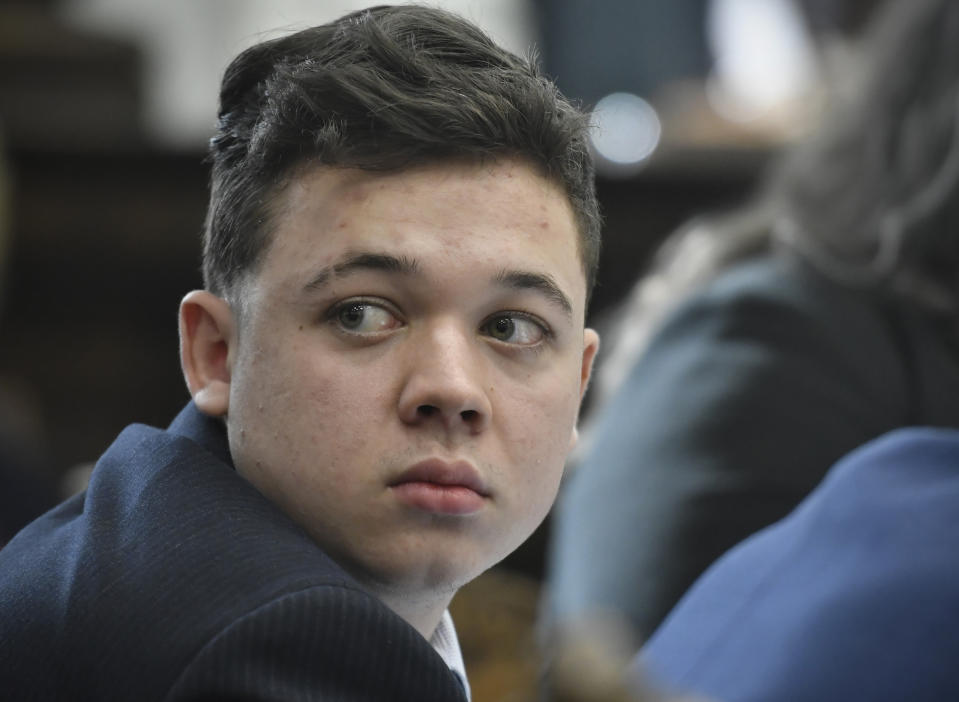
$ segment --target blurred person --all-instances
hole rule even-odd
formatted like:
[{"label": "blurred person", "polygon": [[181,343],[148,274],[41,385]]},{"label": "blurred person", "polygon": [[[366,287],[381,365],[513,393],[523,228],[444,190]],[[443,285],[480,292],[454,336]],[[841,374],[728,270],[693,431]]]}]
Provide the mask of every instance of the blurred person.
[{"label": "blurred person", "polygon": [[470,694],[448,605],[456,590],[517,548],[545,517],[557,490],[599,339],[583,322],[598,259],[599,221],[584,117],[532,63],[501,49],[473,25],[447,12],[420,6],[379,6],[245,50],[227,67],[221,88],[218,132],[211,143],[212,181],[203,252],[204,290],[189,292],[179,307],[181,365],[192,399],[167,429],[130,425],[98,461],[86,489],[23,529],[0,553],[0,688],[9,699],[463,700]]},{"label": "blurred person", "polygon": [[868,700],[872,702],[938,702],[959,698],[959,629],[954,625],[959,613],[959,561],[955,557],[959,534],[959,430],[921,427],[894,430],[843,458],[791,515],[747,539],[713,564],[674,608],[645,647],[632,668],[637,689],[672,688],[692,691],[729,702]]},{"label": "blurred person", "polygon": [[945,0],[887,3],[869,26],[819,130],[783,157],[754,204],[724,217],[697,220],[666,243],[653,271],[639,282],[619,318],[614,350],[599,374],[599,409],[585,438],[581,460],[565,486],[553,524],[546,622],[562,622],[600,609],[627,618],[641,639],[649,636],[695,579],[718,557],[742,539],[791,512],[841,456],[892,429],[913,425],[959,427],[959,66],[959,5]]}]

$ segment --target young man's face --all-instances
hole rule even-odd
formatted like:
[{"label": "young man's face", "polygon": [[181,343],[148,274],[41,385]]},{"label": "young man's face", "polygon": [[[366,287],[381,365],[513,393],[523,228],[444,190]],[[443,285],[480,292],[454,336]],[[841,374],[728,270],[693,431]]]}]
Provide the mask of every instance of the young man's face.
[{"label": "young man's face", "polygon": [[321,547],[363,581],[400,590],[460,586],[514,550],[544,518],[556,494],[598,338],[584,327],[585,284],[574,217],[563,192],[522,163],[504,161],[484,166],[449,164],[390,174],[320,167],[297,177],[279,199],[273,239],[260,268],[244,288],[243,314],[235,320],[227,362],[229,443],[238,471],[307,531]]}]

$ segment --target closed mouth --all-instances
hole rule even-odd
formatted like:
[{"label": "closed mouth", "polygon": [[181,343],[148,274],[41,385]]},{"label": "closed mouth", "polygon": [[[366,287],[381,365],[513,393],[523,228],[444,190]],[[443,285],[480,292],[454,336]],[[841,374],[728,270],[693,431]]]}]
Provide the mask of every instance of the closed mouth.
[{"label": "closed mouth", "polygon": [[466,461],[460,461],[448,462],[441,459],[427,459],[411,466],[390,483],[390,487],[411,483],[429,483],[446,487],[461,487],[469,489],[484,497],[489,497],[489,490],[484,484],[475,468]]}]

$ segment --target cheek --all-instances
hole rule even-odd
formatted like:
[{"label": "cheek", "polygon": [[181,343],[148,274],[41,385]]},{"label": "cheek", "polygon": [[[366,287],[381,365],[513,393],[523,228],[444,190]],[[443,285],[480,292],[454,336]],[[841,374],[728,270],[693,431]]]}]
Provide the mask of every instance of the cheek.
[{"label": "cheek", "polygon": [[[576,420],[580,402],[578,380],[568,373],[555,372],[540,379],[537,383],[528,385],[516,406],[510,411],[514,416],[510,423],[519,430],[518,438],[525,434],[528,441],[538,442],[538,450],[553,455],[560,454],[565,455],[568,448],[568,441]],[[557,441],[562,437],[566,441]]]},{"label": "cheek", "polygon": [[272,339],[289,338],[288,334],[271,334],[263,333],[249,345],[256,351],[237,357],[231,385],[230,421],[240,454],[289,462],[298,458],[300,453],[316,441],[315,431],[326,425],[327,417],[317,417],[316,411],[328,408],[321,400],[331,395],[328,379],[317,373],[309,353],[295,338],[288,344],[275,343]]},{"label": "cheek", "polygon": [[277,400],[283,404],[277,408],[277,415],[284,417],[284,426],[279,429],[286,433],[286,443],[290,448],[307,453],[306,457],[299,457],[301,463],[323,456],[325,474],[335,479],[338,474],[350,472],[353,464],[368,464],[378,434],[396,412],[388,375],[377,364],[358,364],[355,359],[330,352],[326,349],[292,348],[286,367],[293,370],[285,374],[277,390],[286,394]]},{"label": "cheek", "polygon": [[559,380],[544,386],[554,388],[552,392],[534,392],[513,407],[507,420],[510,430],[510,436],[506,442],[511,445],[516,464],[523,467],[517,477],[525,493],[538,502],[547,502],[546,509],[554,498],[562,476],[577,415],[579,402],[578,388],[565,389]]}]

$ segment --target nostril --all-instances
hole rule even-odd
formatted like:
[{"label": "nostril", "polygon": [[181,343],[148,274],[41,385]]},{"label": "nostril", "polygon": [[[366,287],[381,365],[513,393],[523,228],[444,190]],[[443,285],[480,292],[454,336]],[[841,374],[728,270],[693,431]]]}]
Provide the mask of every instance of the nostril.
[{"label": "nostril", "polygon": [[[445,414],[441,406],[426,404],[417,405],[416,412],[416,417],[418,421],[440,418]],[[457,412],[450,415],[450,419],[458,415],[463,424],[476,425],[480,422],[481,412],[471,409]]]}]

